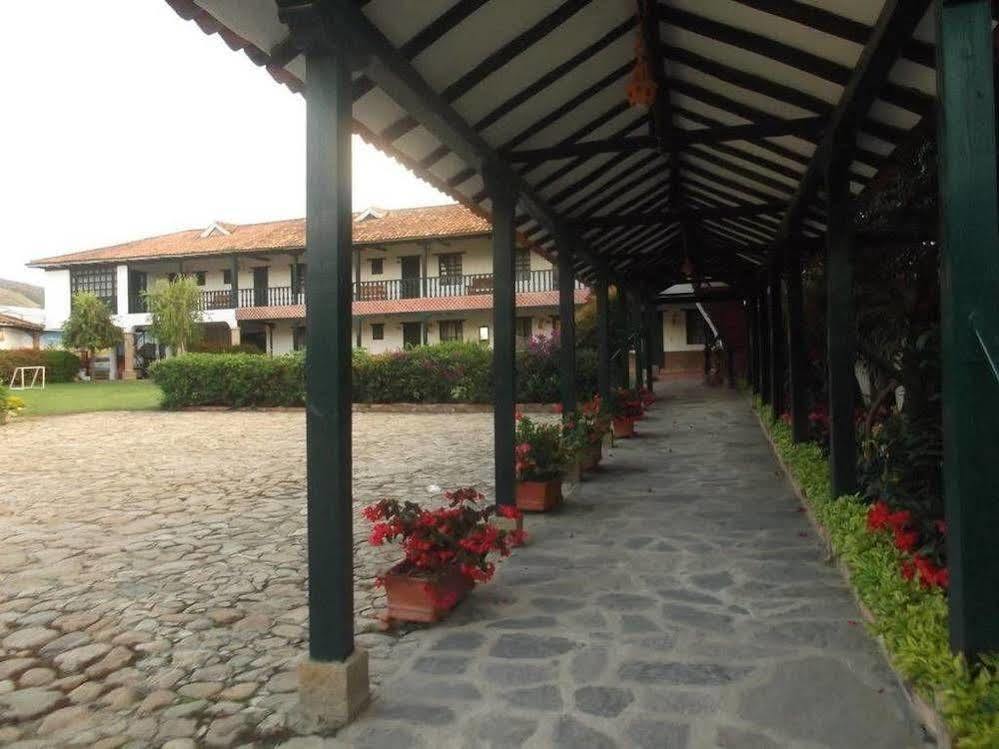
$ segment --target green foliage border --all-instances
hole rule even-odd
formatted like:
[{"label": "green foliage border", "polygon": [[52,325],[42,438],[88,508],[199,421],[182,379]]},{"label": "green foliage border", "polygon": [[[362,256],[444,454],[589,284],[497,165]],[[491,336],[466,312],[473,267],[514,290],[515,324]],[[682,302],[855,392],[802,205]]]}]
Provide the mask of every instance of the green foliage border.
[{"label": "green foliage border", "polygon": [[869,533],[866,522],[868,505],[857,496],[831,497],[828,464],[818,445],[811,443],[794,444],[789,426],[774,418],[772,410],[755,398],[754,407],[769,435],[776,453],[804,499],[812,517],[848,577],[869,619],[869,630],[881,640],[895,669],[919,696],[938,711],[955,744],[963,749],[996,749],[999,745],[999,652],[984,657],[981,664],[970,668],[963,658],[952,653],[949,646],[947,599],[940,589],[925,590],[916,581],[907,581],[900,575],[901,556],[886,534]]}]

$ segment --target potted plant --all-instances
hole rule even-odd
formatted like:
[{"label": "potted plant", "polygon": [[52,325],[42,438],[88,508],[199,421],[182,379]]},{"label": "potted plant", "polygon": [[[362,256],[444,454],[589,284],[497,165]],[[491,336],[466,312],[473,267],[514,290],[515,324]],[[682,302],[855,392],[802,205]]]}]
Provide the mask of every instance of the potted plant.
[{"label": "potted plant", "polygon": [[642,414],[642,408],[640,399],[636,391],[625,389],[617,389],[614,394],[612,409],[612,425],[614,438],[629,438],[634,435],[634,423]]},{"label": "potted plant", "polygon": [[581,467],[585,472],[595,469],[602,459],[603,438],[611,426],[609,417],[604,412],[599,394],[590,401],[583,403],[579,410],[577,419],[585,430],[586,439],[581,455]]},{"label": "potted plant", "polygon": [[387,542],[400,544],[405,557],[376,582],[385,588],[389,604],[388,617],[394,619],[419,622],[437,622],[460,602],[476,583],[490,580],[496,567],[488,558],[495,553],[508,557],[512,547],[524,542],[523,530],[503,530],[488,521],[496,512],[516,520],[521,516],[517,509],[482,505],[483,495],[472,486],[443,493],[448,505],[432,510],[413,502],[383,499],[366,508],[362,513],[373,525],[369,541],[372,545],[380,546]]},{"label": "potted plant", "polygon": [[516,489],[516,506],[521,510],[541,512],[551,510],[562,501],[561,487],[565,461],[565,453],[562,442],[562,426],[556,423],[545,424],[537,423],[526,417],[518,416],[515,440],[517,484]]}]

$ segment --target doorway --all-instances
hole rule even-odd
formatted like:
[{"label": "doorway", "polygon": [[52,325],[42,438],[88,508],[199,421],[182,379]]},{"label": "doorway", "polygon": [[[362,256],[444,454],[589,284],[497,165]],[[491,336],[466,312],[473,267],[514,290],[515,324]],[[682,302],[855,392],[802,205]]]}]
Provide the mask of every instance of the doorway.
[{"label": "doorway", "polygon": [[257,267],[253,268],[253,286],[254,306],[268,306],[268,288],[269,268],[266,266],[262,267]]},{"label": "doorway", "polygon": [[401,264],[401,281],[400,298],[417,298],[421,296],[420,290],[421,280],[421,256],[405,256],[400,258]]},{"label": "doorway", "polygon": [[422,344],[422,323],[418,322],[403,322],[403,345],[405,350]]}]

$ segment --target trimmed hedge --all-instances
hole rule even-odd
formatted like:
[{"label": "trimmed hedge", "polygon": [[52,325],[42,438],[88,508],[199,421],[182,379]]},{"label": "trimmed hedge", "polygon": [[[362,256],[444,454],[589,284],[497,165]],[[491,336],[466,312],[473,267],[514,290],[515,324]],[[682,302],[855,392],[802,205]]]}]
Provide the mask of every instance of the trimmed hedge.
[{"label": "trimmed hedge", "polygon": [[828,535],[834,552],[846,565],[858,596],[874,617],[872,632],[882,638],[894,666],[926,700],[938,708],[952,736],[962,749],[994,749],[999,746],[999,652],[984,656],[981,664],[972,667],[951,652],[949,645],[947,599],[939,588],[925,589],[916,582],[904,580],[900,572],[902,556],[884,533],[869,533],[867,523],[868,504],[856,496],[831,497],[828,463],[817,443],[793,443],[789,426],[773,418],[772,409],[755,405],[770,432],[779,453],[801,488],[812,511]]},{"label": "trimmed hedge", "polygon": [[58,349],[14,349],[0,352],[0,382],[9,383],[15,368],[25,366],[46,366],[46,381],[50,383],[70,382],[74,381],[82,365],[81,360],[78,356],[69,351]]},{"label": "trimmed hedge", "polygon": [[[473,343],[444,343],[377,355],[358,350],[353,355],[353,400],[360,403],[487,403],[493,400],[492,353],[489,348]],[[276,357],[241,354],[193,353],[154,363],[150,369],[151,376],[164,392],[164,407],[207,406],[252,407],[275,406],[301,406],[304,402],[304,355],[300,352]],[[555,402],[559,400],[558,351],[533,348],[518,353],[518,401],[523,402]],[[588,397],[596,391],[596,352],[589,349],[577,351],[577,387],[581,397]]]}]

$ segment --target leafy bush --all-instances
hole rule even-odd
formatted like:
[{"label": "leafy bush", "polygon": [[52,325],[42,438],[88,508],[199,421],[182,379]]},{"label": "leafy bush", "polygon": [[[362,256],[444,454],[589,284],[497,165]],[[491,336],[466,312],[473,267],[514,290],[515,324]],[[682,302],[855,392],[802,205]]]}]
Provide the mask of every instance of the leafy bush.
[{"label": "leafy bush", "polygon": [[[374,355],[358,349],[353,354],[353,401],[363,403],[490,403],[493,397],[492,350],[477,343],[451,342]],[[246,353],[206,353],[188,354],[156,363],[151,369],[151,375],[165,392],[164,406],[168,408],[205,405],[219,405],[236,407],[301,405],[304,401],[304,353],[298,353],[280,357],[267,357]],[[558,357],[542,350],[520,352],[518,359],[518,400],[522,402],[556,402],[559,398]],[[596,354],[585,350],[577,354],[580,396],[591,394],[596,388]]]},{"label": "leafy bush", "polygon": [[815,516],[827,532],[834,552],[845,563],[858,596],[874,617],[873,632],[882,637],[896,669],[931,703],[936,704],[955,739],[962,749],[987,749],[999,746],[999,652],[983,656],[981,663],[970,667],[963,658],[955,657],[949,648],[947,600],[940,587],[926,587],[900,574],[905,558],[887,533],[871,533],[868,528],[868,504],[856,496],[831,497],[828,464],[819,446],[811,443],[794,444],[788,425],[770,419],[770,408],[758,408],[770,428],[777,450],[802,489]]},{"label": "leafy bush", "polygon": [[25,405],[22,399],[13,395],[7,386],[0,382],[0,424],[4,423],[6,417],[17,414]]},{"label": "leafy bush", "polygon": [[[534,336],[528,343],[527,347],[517,353],[517,397],[520,402],[540,403],[557,402],[560,398],[560,383],[559,360],[561,347],[559,338],[557,334],[550,336]],[[597,391],[597,351],[592,348],[576,349],[576,392],[581,399],[591,398]]]},{"label": "leafy bush", "polygon": [[233,407],[264,406],[300,406],[304,404],[304,356],[298,353],[275,357],[266,357],[250,354],[215,354],[193,353],[156,362],[149,368],[151,376],[164,392],[163,407],[170,408],[189,406],[229,406]]},{"label": "leafy bush", "polygon": [[0,351],[0,381],[8,384],[15,369],[22,366],[46,366],[46,381],[51,383],[70,382],[74,381],[81,367],[81,361],[79,357],[71,352],[57,349],[46,350],[24,349]]}]

